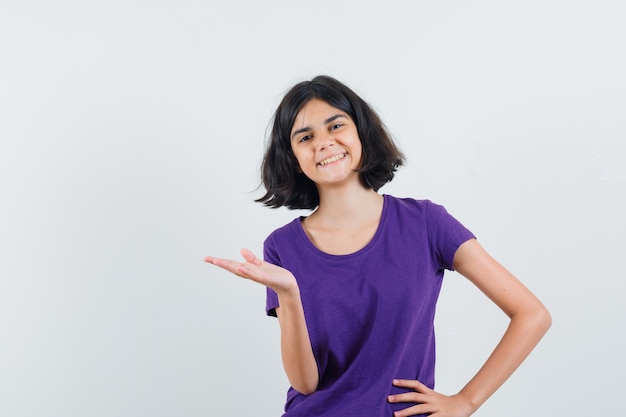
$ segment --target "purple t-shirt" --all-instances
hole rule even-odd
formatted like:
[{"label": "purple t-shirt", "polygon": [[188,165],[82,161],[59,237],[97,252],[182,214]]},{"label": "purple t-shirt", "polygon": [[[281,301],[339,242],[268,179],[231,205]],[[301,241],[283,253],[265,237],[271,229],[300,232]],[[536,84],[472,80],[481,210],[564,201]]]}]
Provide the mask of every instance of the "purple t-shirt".
[{"label": "purple t-shirt", "polygon": [[[436,302],[440,291],[444,269],[452,269],[453,258],[458,246],[475,236],[441,207],[427,200],[402,199],[385,194],[381,221],[373,238],[362,250],[346,255],[330,255],[319,250],[308,238],[298,218],[271,233],[264,243],[264,259],[292,271],[299,285],[306,321],[320,376],[317,391],[306,396],[289,387],[284,417],[342,417],[351,416],[390,417],[394,411],[414,404],[389,404],[387,395],[407,391],[392,386],[393,378],[416,379],[430,387],[434,387],[435,358],[434,318]],[[278,302],[276,293],[268,288],[266,310],[268,315],[274,315]]]}]

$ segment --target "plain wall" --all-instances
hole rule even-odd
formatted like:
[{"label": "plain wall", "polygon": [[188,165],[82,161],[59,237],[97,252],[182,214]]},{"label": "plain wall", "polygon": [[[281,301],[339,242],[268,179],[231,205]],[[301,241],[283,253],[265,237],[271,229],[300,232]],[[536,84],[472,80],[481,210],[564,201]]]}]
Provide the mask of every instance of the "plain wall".
[{"label": "plain wall", "polygon": [[[265,235],[302,213],[267,209],[251,200],[260,196],[258,170],[271,114],[290,85],[323,72],[344,81],[377,109],[409,160],[382,192],[437,201],[477,234],[483,245],[541,298],[553,313],[553,328],[515,375],[474,415],[484,417],[626,415],[621,395],[625,382],[623,238],[626,233],[626,7],[623,1],[330,1],[0,1],[0,416],[279,416],[288,386],[280,363],[278,323],[264,315],[264,289],[202,262],[204,255],[235,257],[243,245],[260,254]],[[505,316],[459,275],[447,273],[438,309],[438,390],[450,394],[458,391],[481,365],[507,325]]]}]

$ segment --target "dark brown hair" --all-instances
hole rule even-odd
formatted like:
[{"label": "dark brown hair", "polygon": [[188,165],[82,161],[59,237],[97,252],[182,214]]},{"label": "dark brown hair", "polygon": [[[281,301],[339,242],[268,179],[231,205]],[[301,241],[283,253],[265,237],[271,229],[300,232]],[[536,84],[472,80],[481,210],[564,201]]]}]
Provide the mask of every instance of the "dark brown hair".
[{"label": "dark brown hair", "polygon": [[319,196],[315,183],[298,170],[298,164],[291,147],[290,136],[294,121],[298,113],[306,103],[315,98],[326,102],[330,105],[348,114],[355,123],[362,147],[362,160],[358,171],[361,182],[367,187],[376,191],[385,184],[393,179],[396,169],[404,163],[404,156],[396,146],[387,130],[377,114],[366,102],[349,88],[334,78],[327,76],[318,76],[309,81],[304,81],[297,84],[289,90],[280,103],[273,117],[273,126],[261,167],[261,181],[266,190],[265,195],[255,201],[260,202],[271,208],[286,207],[290,209],[315,209],[319,204]]}]

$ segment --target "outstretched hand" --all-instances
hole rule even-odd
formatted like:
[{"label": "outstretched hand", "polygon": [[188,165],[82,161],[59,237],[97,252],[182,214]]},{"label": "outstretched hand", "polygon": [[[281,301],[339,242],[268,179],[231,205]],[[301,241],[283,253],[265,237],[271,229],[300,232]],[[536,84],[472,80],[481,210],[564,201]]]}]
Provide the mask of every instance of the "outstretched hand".
[{"label": "outstretched hand", "polygon": [[292,273],[284,268],[278,266],[264,261],[258,258],[249,250],[244,248],[240,252],[244,259],[244,262],[208,256],[204,257],[204,261],[210,263],[228,271],[240,277],[252,280],[272,289],[278,293],[286,293],[297,289],[297,283]]},{"label": "outstretched hand", "polygon": [[469,417],[473,411],[469,403],[459,396],[446,396],[435,391],[418,381],[414,380],[394,380],[392,385],[413,390],[406,393],[391,395],[387,398],[390,403],[414,402],[419,404],[395,412],[393,417],[404,417],[413,416],[419,414],[427,414],[434,417]]}]

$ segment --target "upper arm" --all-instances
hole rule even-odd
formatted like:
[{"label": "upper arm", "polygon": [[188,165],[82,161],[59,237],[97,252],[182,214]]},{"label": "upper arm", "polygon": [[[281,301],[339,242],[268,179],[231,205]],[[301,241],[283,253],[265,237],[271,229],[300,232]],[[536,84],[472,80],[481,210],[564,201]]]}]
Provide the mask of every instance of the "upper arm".
[{"label": "upper arm", "polygon": [[460,245],[455,254],[453,264],[455,270],[464,276],[475,285],[489,298],[510,317],[524,311],[540,309],[545,309],[539,300],[511,273],[486,252],[476,239],[471,239]]}]

